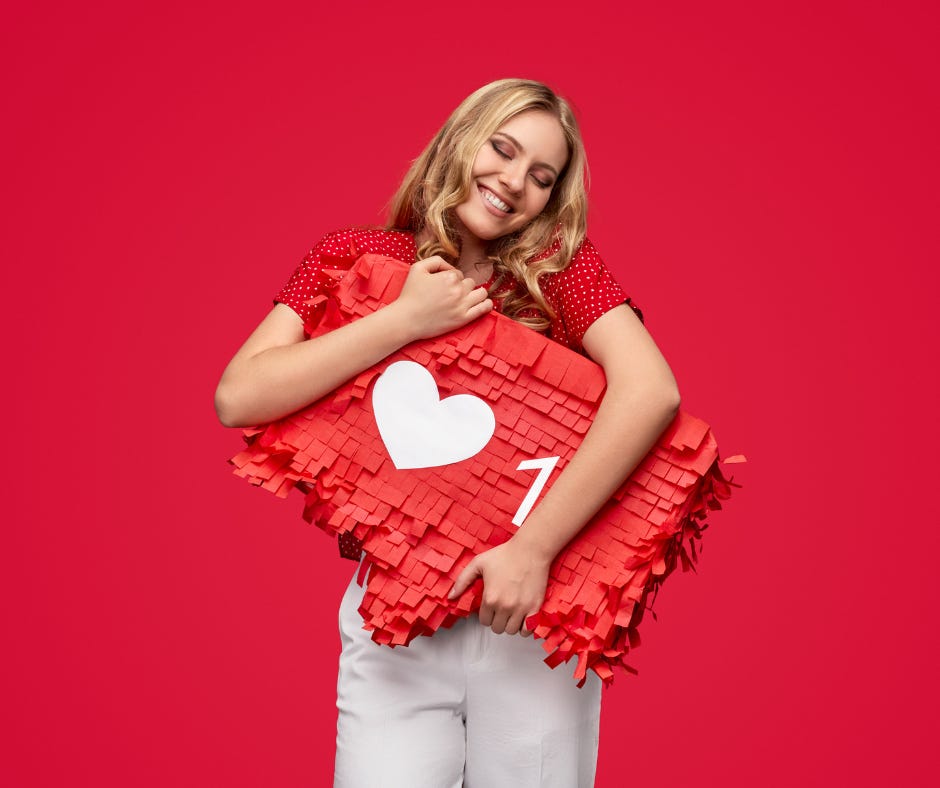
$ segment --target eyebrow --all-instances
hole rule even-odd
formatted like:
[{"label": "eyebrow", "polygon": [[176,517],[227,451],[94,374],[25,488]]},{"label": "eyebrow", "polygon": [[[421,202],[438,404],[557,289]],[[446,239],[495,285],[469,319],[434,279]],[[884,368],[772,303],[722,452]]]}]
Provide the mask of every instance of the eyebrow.
[{"label": "eyebrow", "polygon": [[[494,136],[498,135],[506,138],[514,144],[521,152],[526,151],[524,147],[516,138],[505,132],[500,131],[495,133]],[[544,167],[552,171],[556,178],[559,177],[559,171],[547,162],[542,161],[540,162],[535,162],[536,165]]]}]

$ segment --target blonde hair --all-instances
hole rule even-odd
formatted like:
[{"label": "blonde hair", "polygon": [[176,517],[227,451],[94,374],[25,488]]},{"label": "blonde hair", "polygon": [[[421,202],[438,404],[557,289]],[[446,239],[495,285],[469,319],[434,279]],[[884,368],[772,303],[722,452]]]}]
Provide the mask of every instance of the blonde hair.
[{"label": "blonde hair", "polygon": [[466,200],[471,190],[471,172],[477,153],[494,132],[512,117],[528,110],[543,110],[557,118],[567,141],[569,158],[543,211],[522,229],[491,243],[488,252],[494,266],[495,279],[491,292],[498,288],[508,273],[518,286],[502,298],[502,313],[541,332],[547,329],[555,314],[540,289],[539,278],[565,269],[585,237],[587,201],[586,189],[587,165],[581,134],[570,105],[541,82],[518,79],[505,79],[486,84],[464,100],[410,167],[391,203],[388,227],[431,236],[418,247],[418,259],[437,254],[454,262],[460,255],[460,239],[454,225],[454,209]]}]

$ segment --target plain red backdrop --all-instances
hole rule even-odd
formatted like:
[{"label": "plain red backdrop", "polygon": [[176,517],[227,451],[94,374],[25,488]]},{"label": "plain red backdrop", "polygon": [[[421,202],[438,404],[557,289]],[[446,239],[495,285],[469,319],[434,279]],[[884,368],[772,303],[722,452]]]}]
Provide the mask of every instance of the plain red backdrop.
[{"label": "plain red backdrop", "polygon": [[635,678],[622,674],[605,696],[598,786],[927,785],[937,780],[937,520],[933,498],[937,475],[938,98],[937,13],[933,3],[563,3],[522,1],[507,5],[246,3],[22,3],[4,9],[0,35],[3,75],[4,370],[9,440],[3,454],[6,521],[2,571],[4,722],[0,783],[12,786],[327,786],[332,765],[337,605],[352,565],[299,516],[301,500],[279,501],[233,477],[224,461],[238,449],[240,436],[215,422],[211,396],[222,368],[310,245],[324,232],[378,220],[405,167],[461,98],[491,78],[520,75],[543,79],[573,100],[580,112],[593,175],[590,235],[638,304],[677,374],[686,409],[710,421],[726,454],[745,452],[750,462],[735,472],[745,486],[711,524],[698,573],[671,577],[643,628]]}]

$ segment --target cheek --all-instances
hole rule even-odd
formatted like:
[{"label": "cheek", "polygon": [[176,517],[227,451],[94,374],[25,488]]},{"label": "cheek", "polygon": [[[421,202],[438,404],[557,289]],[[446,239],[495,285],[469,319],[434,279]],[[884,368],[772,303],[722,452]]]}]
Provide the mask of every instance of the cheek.
[{"label": "cheek", "polygon": [[476,155],[471,171],[471,175],[475,177],[479,175],[488,173],[493,171],[497,165],[498,160],[494,151],[484,146]]},{"label": "cheek", "polygon": [[533,218],[543,212],[551,197],[551,192],[534,187],[534,191],[530,198],[531,200],[532,212]]}]

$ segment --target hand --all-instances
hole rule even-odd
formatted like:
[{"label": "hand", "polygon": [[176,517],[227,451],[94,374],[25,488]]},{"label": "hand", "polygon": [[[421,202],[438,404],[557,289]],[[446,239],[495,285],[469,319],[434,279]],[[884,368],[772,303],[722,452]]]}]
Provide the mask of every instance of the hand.
[{"label": "hand", "polygon": [[484,287],[477,287],[474,282],[440,257],[434,256],[414,263],[411,267],[400,295],[390,307],[401,313],[410,341],[437,336],[460,327],[492,310],[493,304]]},{"label": "hand", "polygon": [[460,573],[449,595],[450,600],[458,597],[479,577],[483,579],[483,596],[479,614],[480,623],[491,627],[494,633],[522,634],[526,637],[532,633],[524,627],[525,619],[538,611],[543,601],[551,563],[536,557],[520,543],[510,539],[509,541],[475,556]]}]

